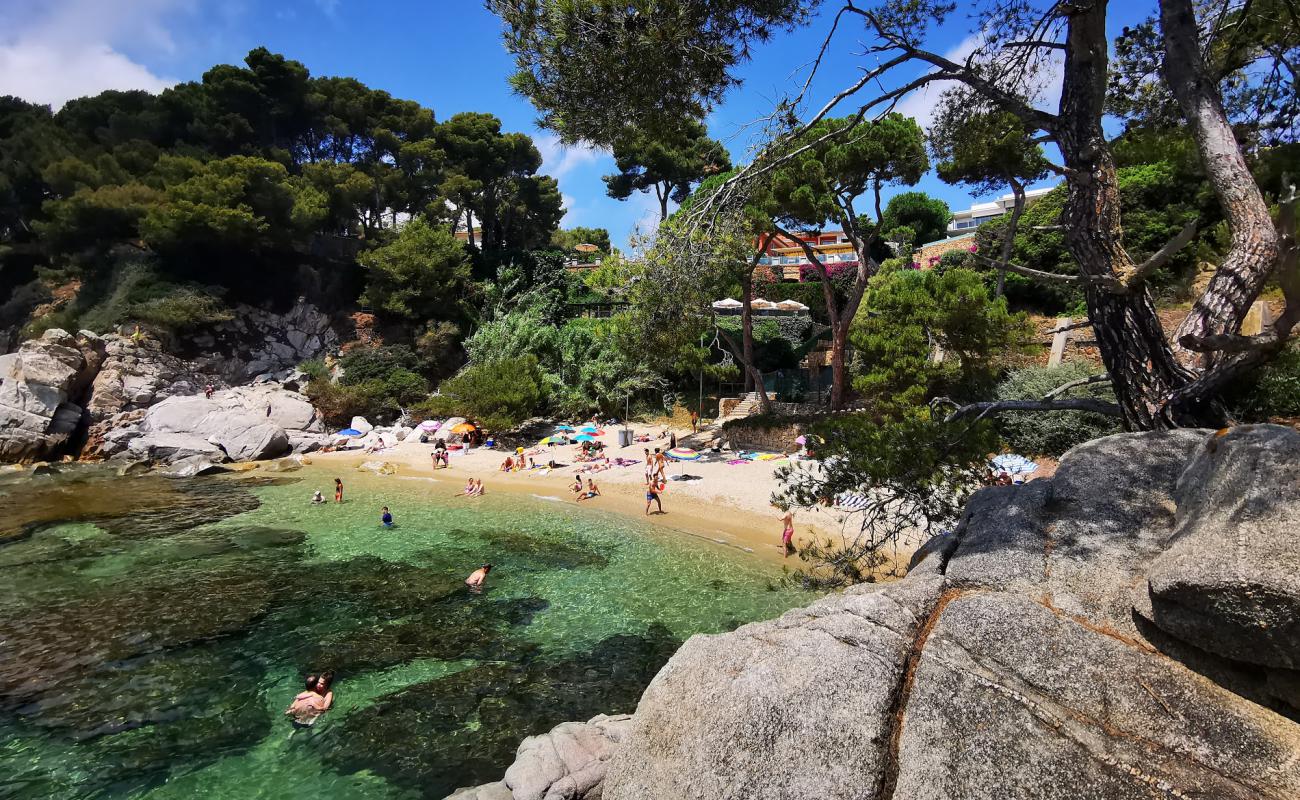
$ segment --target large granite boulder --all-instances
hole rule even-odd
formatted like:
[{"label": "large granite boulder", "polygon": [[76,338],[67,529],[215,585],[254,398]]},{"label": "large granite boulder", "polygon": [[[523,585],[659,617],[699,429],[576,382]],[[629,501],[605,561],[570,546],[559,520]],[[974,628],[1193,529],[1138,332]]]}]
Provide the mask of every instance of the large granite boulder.
[{"label": "large granite boulder", "polygon": [[1152,562],[1147,572],[1151,621],[1169,634],[1227,658],[1275,668],[1300,670],[1300,433],[1288,428],[1267,425],[1233,428],[1203,442],[1177,486],[1178,522],[1171,545]]},{"label": "large granite boulder", "polygon": [[49,329],[39,338],[24,342],[17,352],[0,356],[0,462],[48,458],[65,445],[81,426],[83,415],[83,396],[104,358],[104,341],[92,333],[83,331],[74,336],[60,329]]},{"label": "large granite boulder", "polygon": [[323,435],[321,423],[309,401],[299,393],[286,391],[274,384],[262,384],[216,392],[211,399],[198,395],[171,397],[150,407],[131,433],[126,427],[106,435],[102,453],[116,456],[123,447],[134,456],[169,462],[210,452],[197,446],[200,441],[234,461],[261,460],[283,456],[294,450],[301,452],[318,447]]},{"label": "large granite boulder", "polygon": [[[1053,478],[977,492],[958,527],[919,550],[907,577],[893,584],[856,587],[773,620],[687,641],[648,686],[598,785],[555,797],[783,800],[814,798],[891,800],[1017,798],[1121,800],[1200,797],[1279,800],[1300,797],[1300,673],[1294,670],[1300,542],[1300,434],[1261,425],[1218,434],[1207,431],[1117,435],[1088,443],[1066,454]],[[484,798],[535,797],[535,784],[513,784],[480,786]]]},{"label": "large granite boulder", "polygon": [[598,800],[608,761],[630,726],[630,715],[600,715],[585,723],[570,722],[561,724],[545,734],[526,738],[517,751],[516,760],[506,772],[504,783],[516,800]]}]

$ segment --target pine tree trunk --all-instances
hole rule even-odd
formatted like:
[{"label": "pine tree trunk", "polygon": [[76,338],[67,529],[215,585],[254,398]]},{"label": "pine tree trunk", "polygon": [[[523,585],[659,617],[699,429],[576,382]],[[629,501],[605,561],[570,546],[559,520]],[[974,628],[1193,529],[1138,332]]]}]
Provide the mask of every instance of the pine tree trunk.
[{"label": "pine tree trunk", "polygon": [[[1115,164],[1101,127],[1107,77],[1106,1],[1096,0],[1092,4],[1077,6],[1068,17],[1067,45],[1058,128],[1055,133],[1067,170],[1068,195],[1062,215],[1067,245],[1085,277],[1113,277],[1134,266],[1122,245],[1121,205]],[[1172,391],[1190,381],[1192,374],[1177,362],[1162,330],[1152,298],[1144,285],[1131,293],[1116,293],[1090,282],[1085,288],[1087,304],[1103,362],[1111,379],[1126,430],[1166,429],[1171,427],[1222,424],[1221,416],[1211,408],[1190,406],[1168,407],[1166,401]]]},{"label": "pine tree trunk", "polygon": [[832,328],[832,347],[831,354],[832,388],[830,402],[831,410],[843,410],[847,394],[845,354],[849,330],[849,321],[843,321]]},{"label": "pine tree trunk", "polygon": [[1209,182],[1214,189],[1231,229],[1231,247],[1201,296],[1197,298],[1175,337],[1175,347],[1184,336],[1200,337],[1237,332],[1279,258],[1280,241],[1267,204],[1249,168],[1225,112],[1218,87],[1203,65],[1192,3],[1188,0],[1161,0],[1161,21],[1165,46],[1164,77],[1189,122]]},{"label": "pine tree trunk", "polygon": [[[754,364],[753,330],[752,311],[750,304],[753,298],[752,277],[748,275],[742,277],[742,341],[743,359],[746,364]],[[753,380],[750,372],[746,369],[744,379],[744,392],[754,391]]]}]

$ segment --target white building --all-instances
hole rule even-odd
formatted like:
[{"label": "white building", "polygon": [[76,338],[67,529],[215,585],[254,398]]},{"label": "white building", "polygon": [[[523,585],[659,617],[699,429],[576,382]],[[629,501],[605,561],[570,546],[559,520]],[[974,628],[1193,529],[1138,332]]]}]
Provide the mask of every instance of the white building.
[{"label": "white building", "polygon": [[[955,211],[947,228],[947,235],[951,237],[969,233],[984,223],[1011,210],[1014,205],[1014,194],[1006,194],[991,202],[974,204],[967,210]],[[1026,191],[1025,196],[1026,207],[1055,188],[1048,187]]]}]

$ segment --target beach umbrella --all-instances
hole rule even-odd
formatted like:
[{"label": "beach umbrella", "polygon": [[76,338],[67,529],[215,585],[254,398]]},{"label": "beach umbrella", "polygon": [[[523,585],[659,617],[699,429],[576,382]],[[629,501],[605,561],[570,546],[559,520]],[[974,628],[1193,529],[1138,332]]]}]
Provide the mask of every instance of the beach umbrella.
[{"label": "beach umbrella", "polygon": [[802,445],[806,444],[807,440],[806,436],[801,435],[795,439],[796,444]]},{"label": "beach umbrella", "polygon": [[475,431],[477,429],[475,425],[471,423],[465,422],[454,426],[451,430],[451,432],[457,434],[463,434]]},{"label": "beach umbrella", "polygon": [[595,441],[595,437],[585,433],[575,436],[573,440],[576,442],[586,442]]},{"label": "beach umbrella", "polygon": [[569,432],[575,430],[572,426],[565,424],[555,425],[555,431],[562,431]]},{"label": "beach umbrella", "polygon": [[360,431],[352,428],[349,428],[338,431],[337,436],[342,436],[355,437],[365,435]]},{"label": "beach umbrella", "polygon": [[543,439],[539,443],[540,445],[561,444],[567,444],[567,439],[562,436],[551,435]]},{"label": "beach umbrella", "polygon": [[700,453],[690,448],[682,447],[669,449],[665,454],[667,457],[676,461],[694,461],[698,460],[702,457]]},{"label": "beach umbrella", "polygon": [[437,431],[441,425],[440,421],[426,420],[419,423],[419,429],[425,431]]},{"label": "beach umbrella", "polygon": [[1027,474],[1034,472],[1038,466],[1035,462],[1019,454],[1003,454],[992,459],[991,464],[995,471],[1008,473],[1013,476]]},{"label": "beach umbrella", "polygon": [[590,424],[586,424],[579,429],[582,433],[597,433],[599,429],[595,426]]}]

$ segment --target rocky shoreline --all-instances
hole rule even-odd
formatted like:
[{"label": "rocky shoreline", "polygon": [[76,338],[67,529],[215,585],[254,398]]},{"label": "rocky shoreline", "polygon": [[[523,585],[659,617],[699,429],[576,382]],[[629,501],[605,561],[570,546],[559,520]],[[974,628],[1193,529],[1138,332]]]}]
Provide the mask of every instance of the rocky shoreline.
[{"label": "rocky shoreline", "polygon": [[917,554],[907,577],[893,584],[861,585],[773,620],[687,641],[650,683],[633,715],[564,724],[525,741],[501,781],[454,792],[456,800],[638,799],[967,798],[1292,798],[1300,796],[1300,432],[1264,424],[1219,431],[1125,434],[1092,441],[1066,454],[1054,478],[977,493],[956,532],[933,540]]},{"label": "rocky shoreline", "polygon": [[[117,333],[69,332],[54,328],[22,344],[15,353],[0,355],[0,462],[29,462],[73,457],[168,464],[184,461],[199,469],[203,463],[265,459],[316,449],[324,442],[325,428],[307,398],[298,392],[296,365],[337,349],[339,340],[326,315],[302,301],[285,315],[242,306],[235,317],[188,341],[185,348],[195,351],[184,356],[153,338]],[[208,383],[218,388],[210,399],[203,396]]]}]

